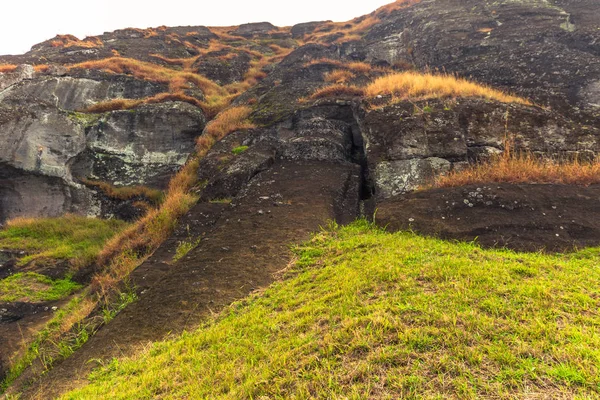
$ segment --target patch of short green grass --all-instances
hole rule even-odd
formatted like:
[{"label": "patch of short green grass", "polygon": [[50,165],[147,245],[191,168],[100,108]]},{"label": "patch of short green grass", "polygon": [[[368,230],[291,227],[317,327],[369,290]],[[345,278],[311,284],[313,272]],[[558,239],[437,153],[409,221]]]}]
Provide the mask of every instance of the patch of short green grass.
[{"label": "patch of short green grass", "polygon": [[66,297],[82,286],[77,284],[69,279],[65,279],[53,280],[45,276],[35,273],[30,272],[26,273],[18,273],[10,276],[4,279],[0,280],[0,302],[14,302],[18,301],[25,302],[33,302],[52,301],[59,300]]},{"label": "patch of short green grass", "polygon": [[238,146],[232,149],[232,152],[234,155],[238,155],[243,153],[250,147],[246,146]]},{"label": "patch of short green grass", "polygon": [[180,241],[176,249],[176,251],[172,261],[174,263],[180,260],[188,254],[192,250],[197,247],[200,243],[201,239],[195,239],[191,238],[185,241]]},{"label": "patch of short green grass", "polygon": [[14,250],[23,250],[29,254],[20,260],[20,264],[25,264],[31,261],[44,259],[59,260],[70,260],[73,265],[79,266],[87,264],[95,259],[105,242],[128,225],[124,222],[117,220],[105,220],[73,215],[68,215],[58,218],[19,218],[8,222],[6,228],[0,231],[0,248]]},{"label": "patch of short green grass", "polygon": [[348,227],[325,230],[297,250],[298,261],[290,276],[261,293],[234,304],[194,332],[186,333],[176,340],[157,343],[135,358],[115,360],[90,376],[91,384],[63,397],[67,399],[196,398],[249,399],[265,398],[282,399],[330,398],[334,399],[395,398],[596,398],[600,396],[600,253],[597,248],[568,255],[523,254],[500,250],[484,250],[473,244],[447,242],[407,233],[389,234],[360,221]]}]

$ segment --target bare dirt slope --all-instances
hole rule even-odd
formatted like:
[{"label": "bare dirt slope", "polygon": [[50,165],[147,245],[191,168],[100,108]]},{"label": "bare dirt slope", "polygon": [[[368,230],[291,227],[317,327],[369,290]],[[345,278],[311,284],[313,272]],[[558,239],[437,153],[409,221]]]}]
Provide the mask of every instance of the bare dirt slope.
[{"label": "bare dirt slope", "polygon": [[453,188],[444,188],[417,192],[380,202],[376,216],[377,223],[393,231],[410,229],[423,234],[464,241],[474,241],[487,247],[504,247],[521,251],[534,251],[543,250],[555,252],[600,245],[600,184],[588,187],[565,185],[518,185],[493,183]]}]

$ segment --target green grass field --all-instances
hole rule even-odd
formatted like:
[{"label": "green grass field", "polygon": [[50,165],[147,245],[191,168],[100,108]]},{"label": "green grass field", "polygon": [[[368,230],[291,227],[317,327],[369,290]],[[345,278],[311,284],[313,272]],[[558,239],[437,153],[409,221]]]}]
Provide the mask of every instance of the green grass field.
[{"label": "green grass field", "polygon": [[13,302],[17,301],[24,302],[33,302],[59,300],[69,295],[81,287],[69,279],[53,280],[45,276],[35,273],[17,273],[0,281],[0,302]]},{"label": "green grass field", "polygon": [[8,222],[7,227],[0,231],[0,248],[14,250],[22,250],[28,252],[28,255],[20,260],[20,264],[25,264],[34,260],[40,261],[45,259],[56,260],[69,260],[73,265],[78,266],[86,265],[94,260],[106,241],[126,227],[127,223],[117,220],[105,220],[72,215],[68,215],[58,218],[16,219]]},{"label": "green grass field", "polygon": [[390,234],[377,229],[362,221],[350,226],[323,231],[297,250],[298,260],[286,279],[242,302],[233,305],[195,331],[169,342],[157,343],[136,358],[115,360],[90,375],[91,384],[67,395],[65,399],[145,399],[190,398],[259,399],[472,398],[600,398],[600,249],[589,249],[568,255],[522,254],[497,250],[484,250],[472,244],[446,242],[409,233]]}]

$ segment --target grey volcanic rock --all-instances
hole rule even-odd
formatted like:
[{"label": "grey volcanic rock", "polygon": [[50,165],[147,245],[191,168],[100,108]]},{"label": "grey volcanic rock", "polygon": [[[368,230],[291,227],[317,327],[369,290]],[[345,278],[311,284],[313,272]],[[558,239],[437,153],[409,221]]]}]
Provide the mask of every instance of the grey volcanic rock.
[{"label": "grey volcanic rock", "polygon": [[[460,99],[452,102],[431,101],[416,103],[405,102],[368,112],[360,120],[370,169],[374,176],[377,196],[388,197],[412,190],[425,183],[436,175],[504,150],[504,144],[507,139],[514,141],[514,148],[554,157],[577,157],[581,159],[590,159],[600,152],[600,128],[581,129],[580,125],[553,112],[535,107],[473,99]],[[430,111],[421,111],[426,105]]]},{"label": "grey volcanic rock", "polygon": [[116,98],[128,98],[132,99],[152,96],[167,91],[167,85],[140,80],[123,75],[119,75],[103,73],[97,73],[87,77],[74,77],[70,76],[54,77],[46,77],[42,76],[15,84],[0,93],[0,102],[7,104],[31,104],[37,102],[51,104],[60,109],[66,110],[77,111],[84,109],[96,103]]},{"label": "grey volcanic rock", "polygon": [[11,73],[0,73],[0,91],[15,84],[23,81],[32,79],[34,74],[34,69],[31,65],[23,64],[19,65],[15,71]]},{"label": "grey volcanic rock", "polygon": [[203,130],[206,120],[201,110],[187,103],[171,102],[141,106],[134,110],[112,112],[104,114],[85,114],[74,111],[104,100],[122,96],[141,97],[164,91],[161,85],[112,74],[107,80],[99,80],[83,78],[42,76],[31,80],[22,80],[0,92],[0,163],[6,171],[2,187],[2,219],[22,215],[54,216],[69,212],[106,216],[105,210],[114,209],[111,202],[95,191],[77,184],[79,178],[89,178],[103,181],[116,185],[147,185],[164,189],[171,175],[183,165],[194,147],[194,139]]},{"label": "grey volcanic rock", "polygon": [[38,216],[53,217],[62,215],[68,212],[95,215],[100,212],[100,205],[94,194],[83,187],[68,183],[61,178],[45,176],[34,172],[26,172],[16,168],[0,164],[0,222],[16,217],[25,217]]},{"label": "grey volcanic rock", "polygon": [[165,188],[171,175],[183,165],[194,148],[195,138],[201,133],[206,121],[201,110],[187,103],[175,102],[143,105],[134,110],[116,111],[102,115],[95,121],[87,124],[86,148],[73,163],[72,168],[77,176],[106,181],[118,186],[125,186],[142,184],[160,188]]},{"label": "grey volcanic rock", "polygon": [[240,25],[236,30],[232,31],[232,35],[233,34],[246,37],[259,36],[264,36],[268,35],[271,31],[276,29],[277,27],[272,24],[268,22],[260,22],[258,23],[249,23]]},{"label": "grey volcanic rock", "polygon": [[292,37],[295,39],[301,38],[305,35],[309,34],[313,32],[320,26],[331,21],[313,21],[315,22],[310,22],[297,24],[292,27],[291,30]]},{"label": "grey volcanic rock", "polygon": [[230,54],[226,49],[222,51],[209,53],[204,57],[199,58],[192,67],[196,72],[205,76],[219,84],[224,85],[244,80],[244,75],[249,71],[251,58],[250,55],[244,52],[240,52],[232,57],[228,57],[225,59],[219,57]]}]

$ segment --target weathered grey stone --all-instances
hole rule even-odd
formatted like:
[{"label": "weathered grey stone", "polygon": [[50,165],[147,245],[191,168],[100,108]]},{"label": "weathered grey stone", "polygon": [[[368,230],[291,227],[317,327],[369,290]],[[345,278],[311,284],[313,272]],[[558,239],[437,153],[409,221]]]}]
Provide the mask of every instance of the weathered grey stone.
[{"label": "weathered grey stone", "polygon": [[452,165],[448,160],[431,156],[430,158],[393,161],[384,161],[377,164],[374,173],[374,178],[376,186],[375,191],[376,195],[381,198],[387,198],[391,197],[415,190],[420,186],[429,183],[437,175],[449,172]]},{"label": "weathered grey stone", "polygon": [[110,182],[116,185],[135,185],[142,184],[157,187],[166,187],[169,177],[183,165],[194,148],[195,139],[201,133],[206,121],[201,110],[187,103],[175,102],[144,105],[134,110],[116,111],[105,114],[88,126],[86,140],[86,151],[81,154],[71,167],[79,177],[86,177]]},{"label": "weathered grey stone", "polygon": [[103,76],[104,79],[76,78],[67,76],[61,77],[43,77],[14,84],[9,88],[0,93],[0,102],[7,104],[34,104],[38,102],[51,104],[60,109],[76,111],[85,109],[99,102],[105,101],[116,98],[141,98],[150,96],[166,91],[165,86],[151,82],[124,76],[113,75]]},{"label": "weathered grey stone", "polygon": [[233,34],[242,36],[266,35],[271,31],[276,29],[277,27],[272,24],[268,22],[259,22],[257,23],[249,23],[240,25],[236,30],[232,31]]}]

